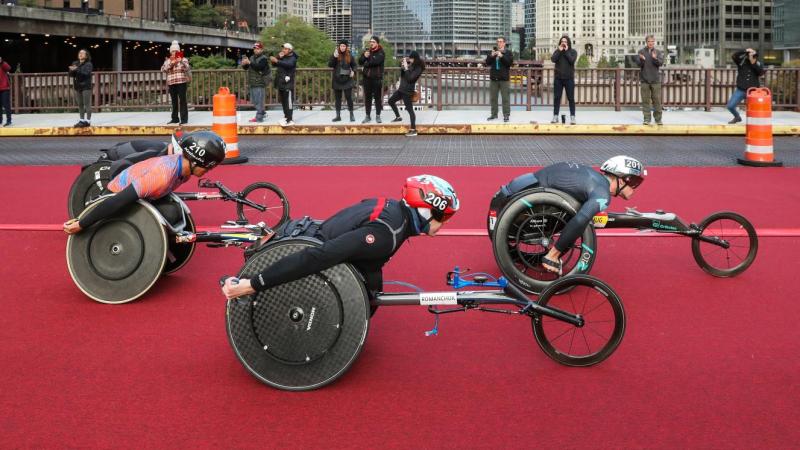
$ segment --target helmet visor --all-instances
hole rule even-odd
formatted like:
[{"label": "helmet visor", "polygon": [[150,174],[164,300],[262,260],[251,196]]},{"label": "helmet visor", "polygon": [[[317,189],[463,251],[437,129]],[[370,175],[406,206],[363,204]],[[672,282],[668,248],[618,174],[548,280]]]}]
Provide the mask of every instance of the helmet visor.
[{"label": "helmet visor", "polygon": [[641,185],[644,180],[642,177],[633,175],[631,175],[624,178],[625,183],[629,186],[634,189],[638,188]]}]

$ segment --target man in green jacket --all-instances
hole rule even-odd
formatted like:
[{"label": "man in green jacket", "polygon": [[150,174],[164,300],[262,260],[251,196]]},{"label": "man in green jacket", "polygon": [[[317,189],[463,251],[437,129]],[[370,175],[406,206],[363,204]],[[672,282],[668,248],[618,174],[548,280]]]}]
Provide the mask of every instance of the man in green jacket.
[{"label": "man in green jacket", "polygon": [[259,123],[263,122],[266,116],[265,109],[265,88],[268,83],[271,72],[267,57],[264,54],[264,48],[262,42],[255,42],[253,49],[253,53],[252,57],[245,56],[242,60],[242,68],[247,71],[247,77],[250,93],[250,98],[257,111],[255,117],[249,120],[249,122]]}]

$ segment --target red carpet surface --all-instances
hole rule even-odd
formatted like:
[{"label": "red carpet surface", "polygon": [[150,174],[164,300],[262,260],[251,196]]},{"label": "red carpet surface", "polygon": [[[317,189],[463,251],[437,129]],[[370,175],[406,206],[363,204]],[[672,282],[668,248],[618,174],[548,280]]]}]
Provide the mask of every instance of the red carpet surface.
[{"label": "red carpet surface", "polygon": [[[164,448],[466,448],[688,448],[792,448],[800,441],[797,343],[800,339],[797,266],[793,259],[800,245],[800,237],[761,238],[758,258],[750,269],[734,279],[717,279],[706,274],[694,262],[687,238],[601,238],[593,274],[608,282],[622,297],[628,317],[628,329],[619,350],[604,363],[590,368],[567,368],[554,363],[539,350],[525,318],[472,312],[442,316],[439,337],[424,337],[434,318],[421,307],[382,308],[373,319],[364,352],[350,370],[336,383],[314,392],[290,393],[270,389],[251,376],[234,356],[225,335],[224,300],[216,283],[220,275],[235,273],[242,264],[241,250],[199,248],[192,260],[176,274],[163,278],[142,300],[112,307],[88,300],[71,282],[64,259],[65,237],[59,232],[0,231],[3,260],[0,277],[6,286],[0,299],[0,448]],[[297,214],[325,215],[353,200],[375,194],[392,195],[404,176],[424,171],[448,177],[461,192],[465,207],[452,227],[481,228],[488,198],[498,185],[522,171],[518,169],[423,168],[240,168],[238,172],[224,167],[219,177],[237,188],[262,177],[285,187]],[[743,212],[758,227],[797,227],[796,170],[658,169],[633,202],[642,211],[662,208],[694,221],[722,208]],[[444,274],[455,265],[498,274],[486,237],[419,237],[406,244],[386,266],[385,279],[412,282],[428,290],[445,290]],[[0,168],[6,201],[1,223],[53,223],[64,219],[65,195],[76,168]],[[197,207],[198,223],[212,225],[234,211],[231,204],[204,203]],[[35,181],[25,202],[18,183]]]}]

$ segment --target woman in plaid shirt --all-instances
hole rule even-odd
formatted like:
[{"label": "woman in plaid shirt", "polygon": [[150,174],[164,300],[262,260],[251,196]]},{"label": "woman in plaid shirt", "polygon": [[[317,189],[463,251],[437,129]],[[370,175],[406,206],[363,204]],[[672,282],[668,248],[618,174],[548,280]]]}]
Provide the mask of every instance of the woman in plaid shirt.
[{"label": "woman in plaid shirt", "polygon": [[190,68],[189,61],[184,57],[179,45],[178,41],[173,41],[170,47],[170,56],[166,58],[165,62],[162,66],[161,71],[167,74],[167,82],[172,104],[172,115],[169,124],[179,124],[183,125],[188,122],[187,89],[187,85],[190,80]]}]

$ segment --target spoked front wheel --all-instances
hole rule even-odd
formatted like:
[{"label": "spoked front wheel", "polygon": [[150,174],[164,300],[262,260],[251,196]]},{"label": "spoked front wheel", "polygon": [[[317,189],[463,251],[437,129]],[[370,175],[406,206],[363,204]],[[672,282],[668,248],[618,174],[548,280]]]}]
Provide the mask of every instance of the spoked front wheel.
[{"label": "spoked front wheel", "polygon": [[697,263],[705,272],[718,277],[732,277],[746,270],[754,261],[758,250],[758,238],[752,224],[745,218],[737,213],[729,212],[717,212],[704,219],[699,226],[701,236],[692,238],[692,252]]},{"label": "spoked front wheel", "polygon": [[279,187],[271,183],[265,182],[256,182],[245,187],[241,194],[242,198],[258,206],[237,202],[237,216],[240,221],[246,221],[250,224],[255,224],[263,222],[272,229],[276,229],[286,221],[289,217],[289,203],[285,194]]},{"label": "spoked front wheel", "polygon": [[584,325],[580,327],[550,317],[536,314],[532,319],[533,334],[540,348],[554,361],[569,366],[589,366],[602,362],[614,352],[622,341],[626,326],[626,317],[621,300],[611,287],[595,277],[579,274],[559,279],[548,286],[541,294],[538,303],[572,314],[580,314],[584,320]]}]

